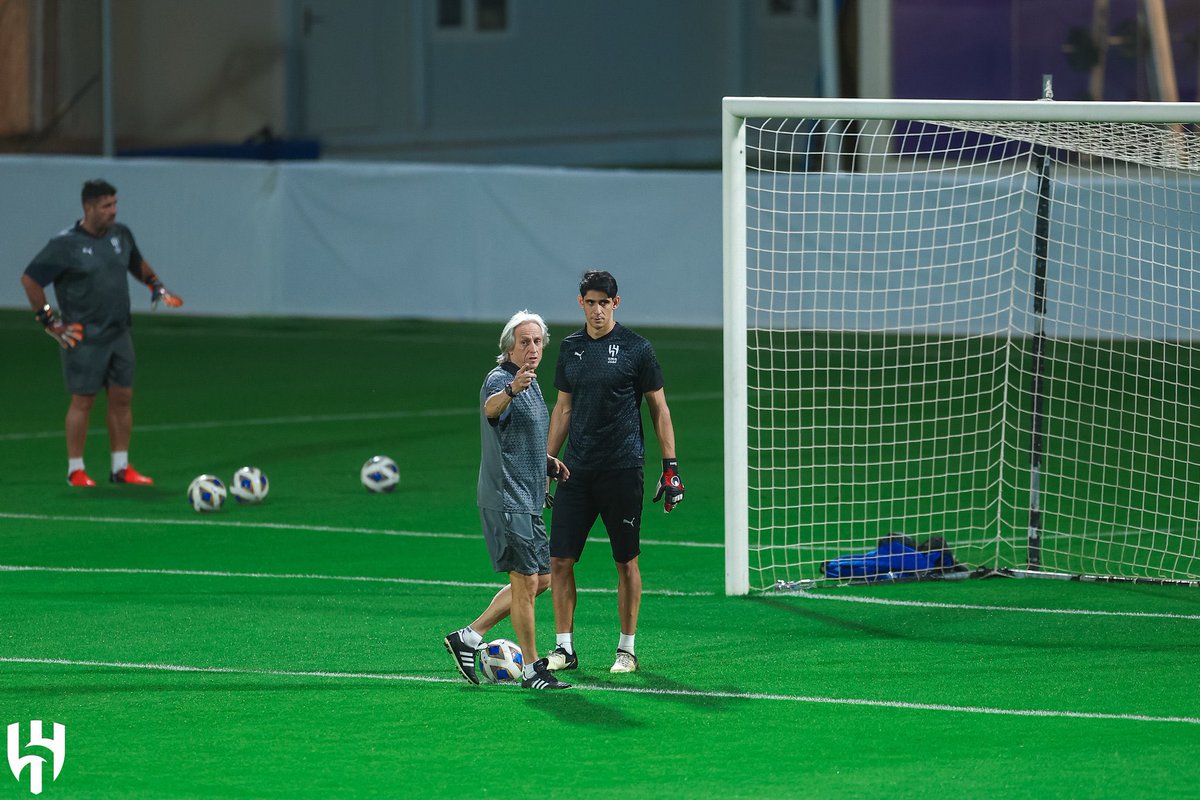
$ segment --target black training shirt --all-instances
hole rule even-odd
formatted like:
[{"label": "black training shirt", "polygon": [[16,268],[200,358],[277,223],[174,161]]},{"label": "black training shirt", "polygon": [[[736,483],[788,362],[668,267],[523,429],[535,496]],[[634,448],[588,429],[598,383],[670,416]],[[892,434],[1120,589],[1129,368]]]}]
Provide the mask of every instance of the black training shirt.
[{"label": "black training shirt", "polygon": [[565,460],[569,468],[608,469],[642,466],[644,462],[644,440],[640,409],[643,394],[663,388],[662,371],[650,342],[618,323],[610,333],[598,339],[592,339],[583,328],[561,340],[555,376],[555,387],[572,395],[572,407]]}]

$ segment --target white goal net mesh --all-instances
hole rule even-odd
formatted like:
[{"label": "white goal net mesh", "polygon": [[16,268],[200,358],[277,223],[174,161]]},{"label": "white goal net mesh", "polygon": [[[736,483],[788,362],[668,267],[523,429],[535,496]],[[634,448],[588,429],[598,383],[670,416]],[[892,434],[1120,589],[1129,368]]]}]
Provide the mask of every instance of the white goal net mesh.
[{"label": "white goal net mesh", "polygon": [[1200,580],[1200,283],[1196,253],[1200,246],[1200,143],[1194,130],[1178,125],[751,118],[745,126],[745,220],[746,298],[749,588],[823,578],[825,563],[871,551],[888,535],[943,537],[957,560],[969,565],[1113,577]]}]

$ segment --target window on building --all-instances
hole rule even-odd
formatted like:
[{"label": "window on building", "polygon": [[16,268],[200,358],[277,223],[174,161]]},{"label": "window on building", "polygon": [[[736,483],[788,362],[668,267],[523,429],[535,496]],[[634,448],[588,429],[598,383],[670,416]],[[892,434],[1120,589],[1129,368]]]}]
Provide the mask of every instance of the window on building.
[{"label": "window on building", "polygon": [[502,31],[507,29],[507,0],[476,0],[476,29],[480,31]]},{"label": "window on building", "polygon": [[437,24],[439,29],[461,29],[464,24],[464,0],[438,0]]},{"label": "window on building", "polygon": [[437,0],[437,29],[444,32],[487,33],[506,32],[509,28],[509,0]]}]

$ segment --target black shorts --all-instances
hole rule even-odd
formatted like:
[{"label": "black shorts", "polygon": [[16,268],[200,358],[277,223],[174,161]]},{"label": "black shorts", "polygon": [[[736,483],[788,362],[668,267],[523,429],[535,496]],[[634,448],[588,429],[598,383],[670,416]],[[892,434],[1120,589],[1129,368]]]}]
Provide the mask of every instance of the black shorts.
[{"label": "black shorts", "polygon": [[625,563],[640,555],[640,525],[644,491],[644,469],[640,467],[606,470],[572,469],[570,479],[559,484],[555,493],[551,524],[550,557],[579,560],[590,531],[598,516],[602,519],[607,530],[614,560],[619,563]]}]

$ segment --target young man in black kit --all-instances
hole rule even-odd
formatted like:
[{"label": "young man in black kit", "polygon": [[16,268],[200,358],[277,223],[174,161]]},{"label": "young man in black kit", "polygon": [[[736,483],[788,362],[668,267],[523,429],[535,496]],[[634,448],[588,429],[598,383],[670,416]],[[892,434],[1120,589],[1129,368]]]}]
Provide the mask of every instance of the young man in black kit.
[{"label": "young man in black kit", "polygon": [[640,526],[644,487],[644,438],[639,407],[644,396],[661,450],[662,471],[654,501],[665,497],[665,510],[669,512],[684,499],[684,487],[677,468],[674,429],[663,389],[662,372],[650,342],[615,322],[614,315],[621,302],[615,277],[605,271],[588,271],[580,282],[578,302],[585,315],[585,327],[561,341],[555,376],[558,399],[551,415],[547,449],[549,456],[557,456],[566,440],[565,462],[572,479],[560,485],[554,499],[550,544],[552,592],[556,626],[556,647],[547,658],[549,670],[578,668],[578,657],[574,649],[573,628],[577,596],[574,569],[597,516],[605,522],[617,571],[620,636],[611,673],[636,672],[635,638],[642,586],[638,558],[640,551]]}]

